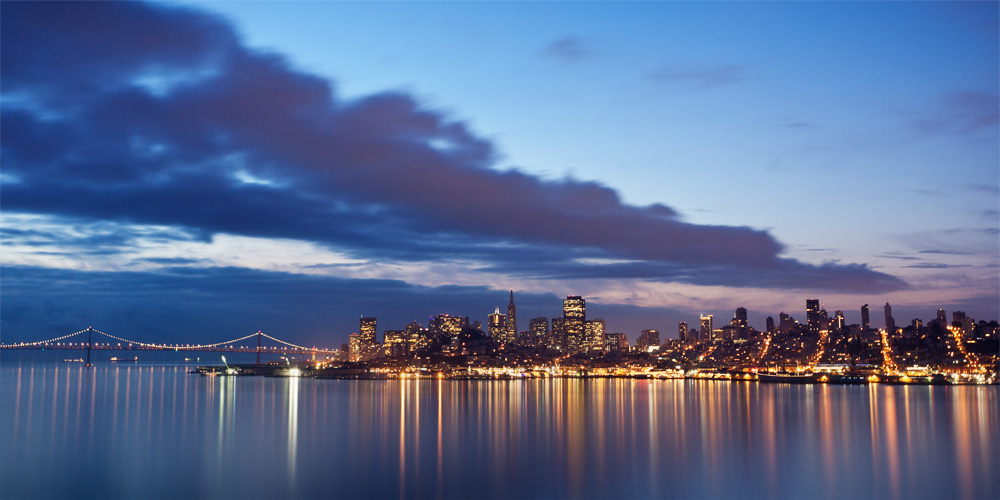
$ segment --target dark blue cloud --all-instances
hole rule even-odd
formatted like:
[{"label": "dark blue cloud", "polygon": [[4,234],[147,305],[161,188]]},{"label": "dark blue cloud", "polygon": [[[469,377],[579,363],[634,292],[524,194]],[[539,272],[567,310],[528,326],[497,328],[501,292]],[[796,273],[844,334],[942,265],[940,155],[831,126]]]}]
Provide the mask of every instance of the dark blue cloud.
[{"label": "dark blue cloud", "polygon": [[[330,81],[292,68],[282,57],[247,49],[225,20],[187,8],[149,4],[100,2],[47,3],[6,3],[0,33],[0,87],[3,93],[0,156],[5,172],[0,208],[9,213],[33,213],[88,220],[165,225],[200,234],[228,233],[251,236],[292,238],[318,242],[370,260],[480,259],[500,269],[515,262],[519,276],[546,277],[552,264],[565,270],[563,278],[636,276],[646,269],[645,279],[740,286],[799,287],[844,291],[888,291],[905,287],[905,282],[860,265],[809,265],[778,257],[785,248],[767,232],[744,227],[692,225],[683,221],[672,208],[662,205],[628,206],[607,186],[570,179],[547,181],[515,170],[495,171],[493,145],[473,135],[464,124],[427,108],[406,93],[382,93],[351,101],[338,99]],[[726,67],[700,75],[673,75],[714,81],[738,79],[741,69]],[[634,260],[644,264],[628,267],[580,265],[578,257]]]}]

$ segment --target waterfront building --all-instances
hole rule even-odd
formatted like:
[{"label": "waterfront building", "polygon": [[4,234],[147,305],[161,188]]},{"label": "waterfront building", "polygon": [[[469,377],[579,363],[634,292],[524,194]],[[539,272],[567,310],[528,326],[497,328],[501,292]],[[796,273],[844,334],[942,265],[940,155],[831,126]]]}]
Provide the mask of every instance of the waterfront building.
[{"label": "waterfront building", "polygon": [[411,346],[411,352],[422,350],[430,346],[431,338],[427,329],[426,329],[418,322],[415,321],[405,326],[405,333]]},{"label": "waterfront building", "polygon": [[585,301],[581,296],[567,296],[563,304],[563,315],[564,321],[563,328],[565,333],[566,351],[570,353],[577,353],[586,350],[584,324],[586,320]]},{"label": "waterfront building", "polygon": [[373,317],[361,317],[359,322],[360,360],[368,360],[379,356],[380,352],[380,346],[377,340],[377,318]]},{"label": "waterfront building", "polygon": [[383,338],[383,351],[386,356],[404,356],[410,354],[412,345],[405,331],[403,330],[385,330]]},{"label": "waterfront building", "polygon": [[742,307],[738,307],[735,311],[733,320],[732,321],[732,325],[736,327],[736,331],[733,338],[738,339],[745,340],[749,338],[748,312],[746,308]]},{"label": "waterfront building", "polygon": [[349,353],[348,357],[349,361],[354,362],[362,361],[362,344],[360,335],[357,333],[351,333],[349,336]]}]

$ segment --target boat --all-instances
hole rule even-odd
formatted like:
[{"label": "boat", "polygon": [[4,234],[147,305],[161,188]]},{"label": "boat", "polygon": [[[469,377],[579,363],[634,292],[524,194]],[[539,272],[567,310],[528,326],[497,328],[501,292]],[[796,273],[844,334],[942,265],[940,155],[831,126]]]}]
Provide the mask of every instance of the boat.
[{"label": "boat", "polygon": [[111,357],[109,362],[137,362],[138,358],[137,357],[131,358],[125,358]]},{"label": "boat", "polygon": [[81,358],[77,358],[73,359],[64,359],[64,362],[85,362],[85,360]]},{"label": "boat", "polygon": [[757,375],[758,381],[768,383],[808,384],[815,383],[816,380],[814,374],[769,373],[758,373]]}]

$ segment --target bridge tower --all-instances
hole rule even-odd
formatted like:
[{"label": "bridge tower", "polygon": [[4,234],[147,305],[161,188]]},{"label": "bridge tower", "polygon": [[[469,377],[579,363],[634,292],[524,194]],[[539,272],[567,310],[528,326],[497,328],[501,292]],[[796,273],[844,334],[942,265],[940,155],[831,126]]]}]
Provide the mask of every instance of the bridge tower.
[{"label": "bridge tower", "polygon": [[258,340],[257,353],[256,364],[259,365],[260,363],[261,341],[262,333],[260,330],[257,332]]},{"label": "bridge tower", "polygon": [[85,366],[90,368],[92,365],[90,359],[91,355],[92,343],[92,336],[93,328],[89,326],[87,330],[88,332],[88,341],[87,358]]}]

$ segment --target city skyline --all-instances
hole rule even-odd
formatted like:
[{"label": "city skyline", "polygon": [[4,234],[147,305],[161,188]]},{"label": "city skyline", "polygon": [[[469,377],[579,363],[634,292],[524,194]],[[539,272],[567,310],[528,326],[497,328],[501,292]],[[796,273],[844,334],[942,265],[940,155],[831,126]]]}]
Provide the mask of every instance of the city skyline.
[{"label": "city skyline", "polygon": [[517,291],[517,309],[506,309],[507,329],[527,330],[529,318],[552,317],[551,305],[577,294],[612,333],[653,329],[672,339],[681,320],[694,332],[703,313],[722,326],[739,306],[756,329],[782,311],[811,324],[801,300],[815,298],[831,314],[842,309],[847,324],[862,323],[860,305],[890,303],[897,326],[941,308],[986,320],[1000,318],[1000,139],[998,135],[998,6],[994,4],[559,4],[310,3],[285,6],[264,2],[5,4],[0,34],[2,259],[0,318],[5,338],[32,338],[91,324],[157,338],[177,329],[196,340],[217,331],[282,331],[311,342],[354,332],[359,314],[371,314],[392,331],[436,313],[475,315],[483,323]]}]

